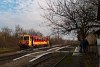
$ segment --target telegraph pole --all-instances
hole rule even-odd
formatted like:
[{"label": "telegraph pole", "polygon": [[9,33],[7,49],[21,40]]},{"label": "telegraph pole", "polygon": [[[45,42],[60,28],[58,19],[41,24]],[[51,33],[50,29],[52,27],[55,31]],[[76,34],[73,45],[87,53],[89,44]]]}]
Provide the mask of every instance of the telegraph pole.
[{"label": "telegraph pole", "polygon": [[98,1],[98,8],[97,19],[99,23],[100,21],[100,1]]},{"label": "telegraph pole", "polygon": [[59,27],[58,29],[58,42],[59,40]]}]

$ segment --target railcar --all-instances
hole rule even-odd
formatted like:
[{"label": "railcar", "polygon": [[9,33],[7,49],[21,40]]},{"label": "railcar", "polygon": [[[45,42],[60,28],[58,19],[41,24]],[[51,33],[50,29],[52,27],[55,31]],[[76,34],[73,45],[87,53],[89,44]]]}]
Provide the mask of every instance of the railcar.
[{"label": "railcar", "polygon": [[40,36],[29,35],[23,34],[24,35],[20,35],[19,40],[19,44],[20,48],[26,48],[33,47],[44,46],[48,46],[49,44],[49,38],[48,37]]}]

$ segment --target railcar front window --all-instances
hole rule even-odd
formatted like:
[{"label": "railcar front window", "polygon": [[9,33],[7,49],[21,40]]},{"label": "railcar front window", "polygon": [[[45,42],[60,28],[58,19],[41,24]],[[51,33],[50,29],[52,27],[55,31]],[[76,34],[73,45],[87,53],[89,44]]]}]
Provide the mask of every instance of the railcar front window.
[{"label": "railcar front window", "polygon": [[29,40],[29,37],[24,37],[24,40]]}]

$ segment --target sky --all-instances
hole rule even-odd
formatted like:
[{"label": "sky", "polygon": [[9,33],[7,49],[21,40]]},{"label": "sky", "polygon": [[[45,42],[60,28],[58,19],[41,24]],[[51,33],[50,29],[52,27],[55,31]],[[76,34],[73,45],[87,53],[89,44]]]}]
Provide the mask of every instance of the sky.
[{"label": "sky", "polygon": [[47,25],[43,23],[44,19],[41,15],[42,13],[43,15],[43,12],[40,7],[39,4],[44,5],[45,5],[44,0],[0,0],[0,28],[7,27],[12,28],[10,29],[14,29],[15,27],[15,25],[19,25],[23,28],[26,29],[30,29],[32,28],[38,31],[39,31],[45,35],[50,35],[50,29]]},{"label": "sky", "polygon": [[[23,29],[27,30],[28,29],[33,29],[37,31],[40,31],[43,35],[48,36],[52,34],[52,31],[50,31],[50,27],[48,27],[46,23],[45,25],[43,22],[45,19],[40,15],[43,14],[43,10],[40,8],[39,4],[43,6],[44,8],[46,5],[45,0],[0,0],[0,29],[4,27],[9,27],[7,28],[15,29],[16,24],[17,25],[20,25]],[[73,36],[71,35],[64,38],[70,39],[73,39]]]}]

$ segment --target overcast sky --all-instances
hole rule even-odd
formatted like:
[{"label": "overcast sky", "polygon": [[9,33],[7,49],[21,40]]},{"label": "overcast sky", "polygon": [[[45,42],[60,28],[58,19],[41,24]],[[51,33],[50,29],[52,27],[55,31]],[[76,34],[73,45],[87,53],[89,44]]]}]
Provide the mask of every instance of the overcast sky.
[{"label": "overcast sky", "polygon": [[[41,14],[43,14],[43,11],[40,9],[39,4],[43,5],[41,6],[46,6],[45,0],[0,0],[0,28],[7,27],[8,27],[12,29],[16,28],[15,27],[15,25],[19,25],[23,28],[26,29],[30,29],[32,28],[38,31],[39,31],[45,35],[50,35],[51,33],[50,28],[46,26],[46,24],[41,23],[45,20],[43,19],[45,18],[41,17]],[[69,38],[73,39],[73,38],[72,34],[71,36],[67,36],[67,39],[71,39]]]},{"label": "overcast sky", "polygon": [[41,32],[45,35],[49,35],[50,31],[49,32],[50,29],[46,26],[47,25],[42,23],[44,19],[42,18],[40,14],[44,13],[43,12],[40,8],[38,4],[39,3],[43,5],[45,5],[44,0],[0,0],[0,28],[4,27],[8,27],[14,29],[16,24],[17,26],[18,24],[25,29],[29,29],[32,28]]}]

